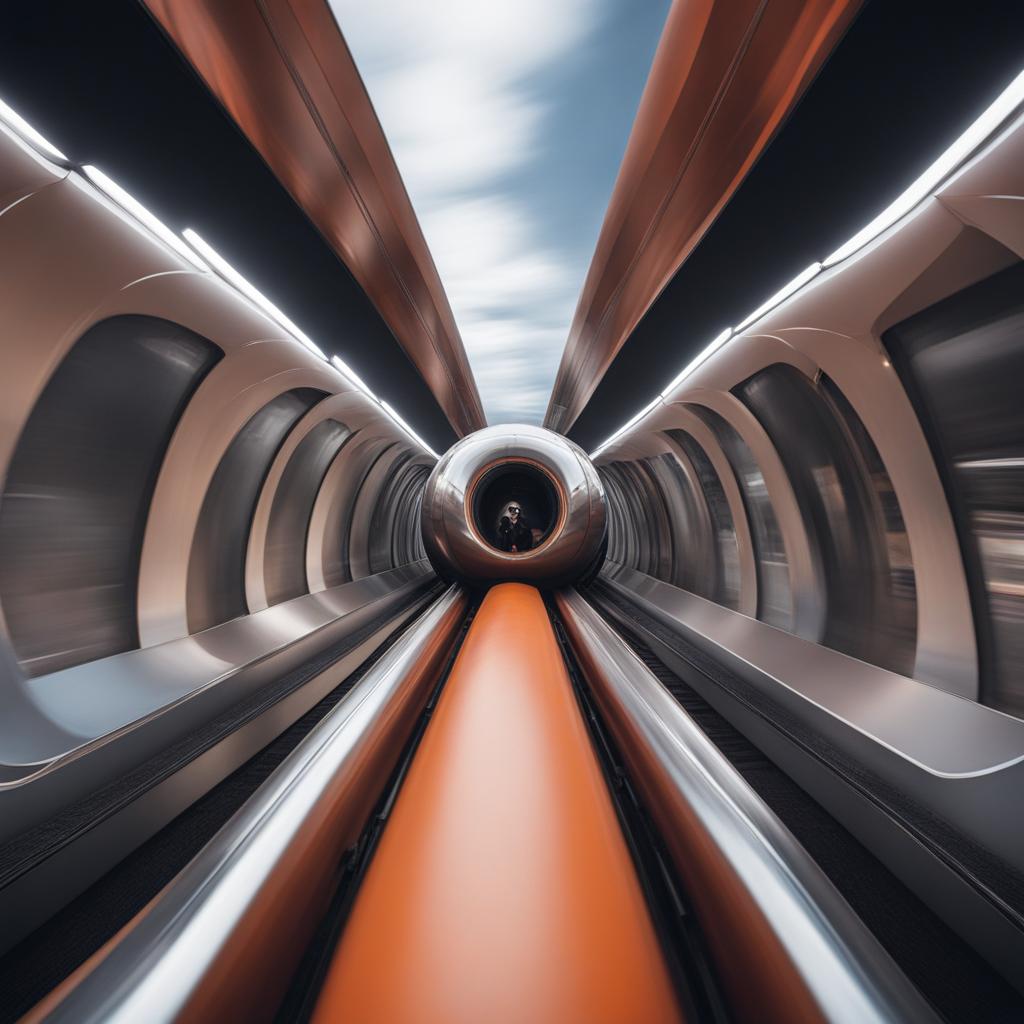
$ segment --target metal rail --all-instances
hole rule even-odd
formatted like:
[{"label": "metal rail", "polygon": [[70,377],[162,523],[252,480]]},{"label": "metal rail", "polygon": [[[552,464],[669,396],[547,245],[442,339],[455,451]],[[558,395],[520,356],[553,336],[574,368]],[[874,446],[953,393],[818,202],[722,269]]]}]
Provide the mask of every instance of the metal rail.
[{"label": "metal rail", "polygon": [[656,822],[701,921],[737,1016],[743,1020],[819,1020],[853,1023],[938,1020],[933,1012],[810,857],[626,644],[576,591],[558,593],[557,605],[574,650],[636,784]]},{"label": "metal rail", "polygon": [[422,706],[441,669],[468,602],[459,588],[452,586],[297,747],[253,797],[147,908],[24,1019],[28,1021],[106,1022],[271,1019],[329,898],[345,853],[357,839],[378,796],[411,733]]}]

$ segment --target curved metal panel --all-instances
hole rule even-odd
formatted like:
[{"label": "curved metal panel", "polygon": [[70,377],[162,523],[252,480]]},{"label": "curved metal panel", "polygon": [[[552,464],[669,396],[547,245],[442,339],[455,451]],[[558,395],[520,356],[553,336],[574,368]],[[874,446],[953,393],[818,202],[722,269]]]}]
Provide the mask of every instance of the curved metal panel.
[{"label": "curved metal panel", "polygon": [[756,618],[788,631],[794,631],[794,610],[785,542],[760,468],[749,447],[736,430],[714,410],[700,406],[693,406],[693,411],[712,431],[725,453],[740,488],[751,529],[756,559],[759,597]]},{"label": "curved metal panel", "polygon": [[[206,496],[221,459],[245,424],[265,406],[287,391],[307,389],[326,395],[339,388],[341,375],[295,343],[266,341],[237,348],[229,353],[198,390],[174,436],[158,480],[144,544],[139,594],[139,613],[143,644],[147,646],[188,635],[187,609],[188,570],[195,534]],[[374,422],[393,437],[400,436],[398,427],[391,428],[369,399],[349,390],[344,397],[362,406],[361,415],[344,418],[354,426]],[[259,501],[249,531],[266,526]]]},{"label": "curved metal panel", "polygon": [[347,525],[349,538],[348,559],[348,569],[352,578],[357,580],[373,574],[370,567],[370,554],[373,541],[374,515],[381,493],[387,486],[396,467],[403,465],[409,456],[406,447],[396,444],[384,451],[368,470],[362,480],[352,506],[351,520]]},{"label": "curved metal panel", "polygon": [[269,517],[264,554],[264,576],[267,605],[272,605],[307,592],[306,561],[307,536],[314,502],[330,463],[351,434],[350,428],[335,420],[326,420],[315,427],[302,439],[285,468],[275,493]]},{"label": "curved metal panel", "polygon": [[54,164],[20,137],[4,123],[0,122],[0,216],[29,196],[66,176],[68,171]]},{"label": "curved metal panel", "polygon": [[713,600],[729,608],[738,609],[740,592],[739,552],[735,525],[722,483],[706,451],[687,430],[673,428],[663,432],[679,445],[693,467],[707,506],[713,531],[717,555],[717,570]]},{"label": "curved metal panel", "polygon": [[679,555],[674,568],[674,582],[678,585],[712,599],[717,589],[717,580],[721,574],[714,525],[709,506],[695,469],[685,452],[670,455],[666,454],[658,458],[659,471],[666,482],[666,490],[674,496],[674,510],[678,511],[681,521],[678,542]]},{"label": "curved metal panel", "polygon": [[430,471],[427,465],[408,465],[394,476],[379,500],[374,515],[370,555],[371,571],[375,573],[404,564],[413,559],[412,546],[415,537],[419,532],[419,520],[409,515],[415,507],[415,496],[423,490]]},{"label": "curved metal panel", "polygon": [[348,267],[390,327],[460,436],[480,428],[486,423],[470,367],[451,309],[387,142],[350,53],[327,4],[267,0],[258,4],[196,4],[188,0],[146,0],[146,5],[295,200]]},{"label": "curved metal panel", "polygon": [[466,597],[453,587],[404,634],[286,758],[258,792],[143,911],[77,975],[36,1008],[28,1019],[115,1024],[146,1020],[255,1020],[273,1016],[337,882],[338,866],[348,847],[358,838],[387,778],[398,760],[441,669],[466,609]]},{"label": "curved metal panel", "polygon": [[383,454],[395,446],[393,439],[377,436],[364,437],[360,432],[343,447],[328,470],[316,499],[311,517],[307,545],[307,576],[311,593],[352,579],[349,553],[352,515],[362,484],[373,465]]},{"label": "curved metal panel", "polygon": [[251,417],[238,433],[222,457],[204,498],[196,527],[189,559],[187,593],[187,622],[191,634],[248,613],[245,592],[245,557],[251,521],[262,485],[274,457],[289,431],[324,393],[304,387],[284,392]]},{"label": "curved metal panel", "polygon": [[[912,675],[916,650],[916,601],[905,575],[894,572],[889,553],[886,517],[877,497],[874,474],[886,481],[881,488],[891,495],[891,484],[875,452],[876,474],[869,472],[828,392],[820,384],[816,387],[801,372],[788,365],[773,364],[734,389],[770,434],[789,475],[807,530],[824,575],[827,599],[824,645],[903,674]],[[890,519],[899,514],[894,495],[889,498]],[[856,414],[847,406],[844,412],[856,422]]]},{"label": "curved metal panel", "polygon": [[371,575],[393,565],[393,534],[398,507],[396,501],[405,481],[413,453],[407,452],[392,465],[389,477],[378,497],[371,518],[368,556]]},{"label": "curved metal panel", "polygon": [[[602,580],[629,610],[617,613],[615,603],[601,604],[612,617],[637,626],[633,611],[639,611],[648,624],[639,628],[644,639],[663,661],[776,762],[1019,989],[1024,958],[1024,908],[1019,881],[1024,871],[1024,818],[1005,809],[1016,806],[1024,779],[1024,720],[757,622],[625,568],[611,569]],[[692,672],[690,645],[707,655],[722,671],[717,677]]]},{"label": "curved metal panel", "polygon": [[651,545],[640,539],[646,520],[634,481],[625,470],[623,462],[617,462],[601,468],[602,481],[608,480],[615,494],[618,513],[618,537],[615,544],[625,564],[646,573],[650,567],[651,557]]},{"label": "curved metal panel", "polygon": [[820,68],[860,6],[859,0],[801,0],[787,3],[735,0],[729,3],[676,3],[671,7],[568,338],[545,419],[545,427],[568,432],[629,335],[715,219]]},{"label": "curved metal panel", "polygon": [[122,316],[97,323],[82,336],[54,372],[29,417],[11,460],[0,505],[0,598],[11,642],[26,675],[36,676],[139,646],[136,595],[142,532],[160,463],[186,402],[222,352],[214,344],[174,324],[146,316]]},{"label": "curved metal panel", "polygon": [[650,557],[651,574],[663,578],[671,575],[674,563],[674,539],[671,527],[670,513],[659,475],[654,469],[658,457],[651,457],[627,464],[625,468],[639,484],[642,501],[649,526],[648,542],[651,548]]},{"label": "curved metal panel", "polygon": [[637,562],[637,545],[635,539],[635,526],[633,518],[629,513],[628,500],[623,491],[617,465],[613,463],[601,467],[599,473],[605,492],[609,512],[608,521],[608,557],[616,561],[635,567]]},{"label": "curved metal panel", "polygon": [[1024,301],[1024,265],[1019,263],[891,328],[884,337],[921,416],[955,516],[971,588],[980,650],[982,700],[1013,714],[1024,716],[1024,475],[1024,412],[1020,390],[1024,374]]}]

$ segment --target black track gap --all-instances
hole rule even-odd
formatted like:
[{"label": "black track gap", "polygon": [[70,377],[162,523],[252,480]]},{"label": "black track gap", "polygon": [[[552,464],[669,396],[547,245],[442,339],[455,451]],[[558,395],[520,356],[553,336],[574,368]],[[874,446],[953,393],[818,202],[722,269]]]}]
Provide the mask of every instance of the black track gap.
[{"label": "black track gap", "polygon": [[670,866],[671,860],[654,824],[631,784],[618,748],[605,727],[574,655],[566,632],[551,595],[546,593],[545,601],[581,713],[586,725],[625,839],[686,1020],[719,1024],[731,1020],[707,944],[685,892]]}]

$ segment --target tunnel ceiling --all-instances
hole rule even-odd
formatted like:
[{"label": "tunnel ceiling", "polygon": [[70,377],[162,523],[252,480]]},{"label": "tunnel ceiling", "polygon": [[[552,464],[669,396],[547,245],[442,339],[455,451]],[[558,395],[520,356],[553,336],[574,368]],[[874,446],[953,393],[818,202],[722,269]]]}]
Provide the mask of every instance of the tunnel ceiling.
[{"label": "tunnel ceiling", "polygon": [[43,0],[19,7],[18,18],[8,18],[0,38],[0,96],[79,164],[94,164],[130,191],[172,229],[194,228],[328,353],[340,355],[379,396],[396,408],[432,447],[443,452],[455,439],[455,432],[426,383],[361,287],[139,3],[128,0],[83,5],[72,0]]},{"label": "tunnel ceiling", "polygon": [[995,0],[983,0],[968,7],[917,2],[896,4],[877,1],[866,5],[792,115],[700,243],[631,334],[568,435],[589,452],[661,391],[684,365],[726,327],[733,325],[809,264],[834,250],[875,215],[959,135],[1021,69],[1024,46],[1024,13],[1018,6]]}]

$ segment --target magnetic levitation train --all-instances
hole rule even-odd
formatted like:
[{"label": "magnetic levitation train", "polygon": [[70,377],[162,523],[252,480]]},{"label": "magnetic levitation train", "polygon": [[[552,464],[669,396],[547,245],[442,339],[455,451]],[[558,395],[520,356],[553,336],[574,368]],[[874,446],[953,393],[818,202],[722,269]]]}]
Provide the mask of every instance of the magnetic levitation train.
[{"label": "magnetic levitation train", "polygon": [[[346,41],[346,4],[307,0],[70,5],[49,1],[6,12],[0,68],[0,1020],[76,1022],[314,1021],[371,1024],[1024,1021],[1024,71],[1024,26],[1006,3],[952,10],[840,0],[720,0],[613,6],[620,19],[659,9],[659,41],[541,422],[488,423],[458,326],[368,86]],[[886,103],[859,94],[871,75]]]}]

